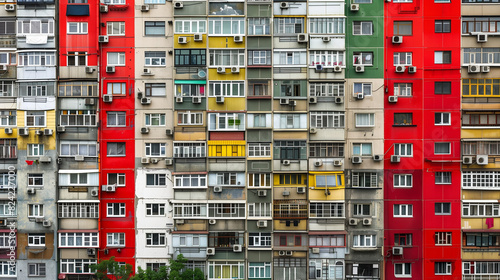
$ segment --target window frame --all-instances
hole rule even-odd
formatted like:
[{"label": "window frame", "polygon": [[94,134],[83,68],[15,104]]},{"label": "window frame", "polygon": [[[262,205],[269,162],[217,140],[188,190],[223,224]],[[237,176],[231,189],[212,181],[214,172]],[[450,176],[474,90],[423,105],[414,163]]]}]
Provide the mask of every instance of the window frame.
[{"label": "window frame", "polygon": [[[357,36],[361,36],[365,35],[366,36],[370,36],[374,34],[374,29],[373,22],[371,21],[353,21],[352,24],[352,35]],[[366,31],[365,28],[369,28],[370,29],[369,32],[365,34],[364,31]],[[357,30],[356,32],[357,28],[359,28],[358,33]],[[369,26],[364,26],[364,25],[368,25]]]},{"label": "window frame", "polygon": [[413,204],[394,204],[393,207],[393,217],[396,218],[412,218],[413,216]]}]

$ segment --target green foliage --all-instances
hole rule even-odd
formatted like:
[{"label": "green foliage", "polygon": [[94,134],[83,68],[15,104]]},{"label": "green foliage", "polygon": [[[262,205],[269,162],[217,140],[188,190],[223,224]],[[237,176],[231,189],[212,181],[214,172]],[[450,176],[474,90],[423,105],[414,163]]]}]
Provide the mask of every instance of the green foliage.
[{"label": "green foliage", "polygon": [[92,270],[96,271],[95,274],[98,280],[128,280],[132,279],[133,270],[132,269],[132,265],[128,264],[124,266],[120,265],[119,263],[114,260],[114,257],[112,257],[108,260],[102,260],[97,264],[90,265]]},{"label": "green foliage", "polygon": [[188,260],[181,254],[175,260],[171,260],[170,266],[166,267],[161,267],[158,271],[154,271],[150,269],[144,270],[139,266],[138,271],[136,274],[131,280],[205,280],[204,273],[198,268],[193,271],[192,269],[185,269],[185,264]]}]

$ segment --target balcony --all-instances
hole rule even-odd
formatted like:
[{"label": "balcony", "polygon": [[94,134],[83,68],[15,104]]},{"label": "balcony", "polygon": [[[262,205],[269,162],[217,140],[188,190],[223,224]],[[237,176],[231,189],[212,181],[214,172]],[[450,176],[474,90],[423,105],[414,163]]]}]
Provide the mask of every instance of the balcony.
[{"label": "balcony", "polygon": [[308,219],[308,209],[306,200],[275,200],[274,202],[273,209],[274,215],[272,216],[276,219]]}]

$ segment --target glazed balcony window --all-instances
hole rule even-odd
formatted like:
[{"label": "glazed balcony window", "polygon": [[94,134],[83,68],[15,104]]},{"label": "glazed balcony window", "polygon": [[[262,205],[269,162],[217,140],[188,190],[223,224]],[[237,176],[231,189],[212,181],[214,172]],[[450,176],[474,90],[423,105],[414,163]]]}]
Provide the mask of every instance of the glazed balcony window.
[{"label": "glazed balcony window", "polygon": [[271,51],[269,50],[249,50],[248,53],[248,65],[250,66],[267,65],[271,65],[272,62],[271,57]]},{"label": "glazed balcony window", "polygon": [[249,173],[248,176],[248,187],[271,187],[271,174],[269,173]]},{"label": "glazed balcony window", "polygon": [[465,246],[463,247],[480,247],[485,249],[490,248],[499,248],[500,246],[500,233],[496,232],[479,232],[475,233],[471,232],[468,232],[464,233],[464,239],[463,241]]},{"label": "glazed balcony window", "polygon": [[207,186],[207,180],[206,175],[189,174],[187,175],[175,175],[174,178],[174,188],[206,188]]},{"label": "glazed balcony window", "polygon": [[309,18],[309,34],[345,34],[345,18]]},{"label": "glazed balcony window", "polygon": [[304,22],[304,18],[296,18],[290,17],[282,18],[276,17],[273,22],[274,24],[274,35],[279,36],[293,36],[304,32],[305,23]]},{"label": "glazed balcony window", "polygon": [[463,112],[462,117],[462,126],[490,126],[494,127],[496,126],[500,126],[500,114],[495,114],[491,112],[487,112],[483,114],[479,114],[472,112]]},{"label": "glazed balcony window", "polygon": [[309,96],[326,97],[343,96],[345,95],[344,84],[345,83],[336,83],[332,82],[334,83],[309,83]]},{"label": "glazed balcony window", "polygon": [[245,19],[241,17],[225,17],[217,18],[209,18],[209,35],[214,36],[219,36],[240,35],[245,35]]},{"label": "glazed balcony window", "polygon": [[58,217],[61,218],[99,218],[99,203],[58,203]]},{"label": "glazed balcony window", "polygon": [[259,233],[249,233],[249,247],[271,247],[271,233],[257,232]]},{"label": "glazed balcony window", "polygon": [[303,159],[303,160],[307,159],[307,150],[306,141],[275,141],[273,148],[274,159],[278,159],[283,160],[283,159],[292,160],[299,160]]},{"label": "glazed balcony window", "polygon": [[309,65],[310,67],[314,67],[317,65],[321,65],[326,68],[330,67],[339,66],[345,66],[345,52],[343,51],[310,51],[309,59],[310,63]]},{"label": "glazed balcony window", "polygon": [[[58,89],[58,93],[59,97],[97,97],[98,95],[97,87],[97,83],[91,82],[76,82],[72,83],[59,83]],[[113,83],[108,83],[108,92],[110,92],[110,85]],[[49,93],[51,92],[50,87],[51,86],[49,83]],[[125,87],[125,83],[123,83],[123,90]]]},{"label": "glazed balcony window", "polygon": [[311,112],[310,114],[311,124],[310,122],[310,127],[317,128],[344,128],[345,126],[345,112],[342,111],[338,112],[325,111],[323,112]]},{"label": "glazed balcony window", "polygon": [[213,218],[245,218],[246,216],[246,207],[245,203],[209,203],[208,206],[209,211],[208,212],[208,217]]},{"label": "glazed balcony window", "polygon": [[[487,33],[492,32],[492,33],[500,31],[500,18],[496,17],[462,17],[462,34],[468,34],[474,32],[478,32]],[[477,3],[482,3],[486,1],[477,1]],[[500,1],[496,0],[497,3],[500,3]]]},{"label": "glazed balcony window", "polygon": [[59,237],[59,247],[79,247],[83,248],[94,247],[99,247],[98,240],[98,233],[96,232],[86,233],[88,232],[74,232],[70,233],[66,232],[58,233]]},{"label": "glazed balcony window", "polygon": [[17,20],[17,36],[41,35],[54,36],[54,20],[48,19],[41,20],[39,19],[33,20],[27,19],[22,20]]},{"label": "glazed balcony window", "polygon": [[92,141],[61,141],[60,148],[60,156],[69,156],[73,157],[79,155],[81,155],[87,157],[96,157],[97,155],[97,143]]},{"label": "glazed balcony window", "polygon": [[204,19],[191,18],[187,18],[185,19],[181,19],[175,20],[175,33],[184,34],[202,33],[206,33],[207,32],[206,27],[207,21]]},{"label": "glazed balcony window", "polygon": [[23,52],[19,53],[19,66],[56,66],[56,61],[55,52]]},{"label": "glazed balcony window", "polygon": [[270,35],[270,19],[268,18],[248,18],[249,25],[248,28],[248,35]]},{"label": "glazed balcony window", "polygon": [[94,273],[94,270],[92,270],[91,265],[93,265],[97,264],[97,260],[95,259],[61,259],[60,262],[60,272],[62,273],[77,274],[87,274]]},{"label": "glazed balcony window", "polygon": [[176,67],[185,66],[206,66],[206,50],[202,49],[175,49],[174,54],[174,64]]},{"label": "glazed balcony window", "polygon": [[232,66],[241,67],[245,66],[245,49],[226,49],[224,50],[209,50],[209,66],[214,67],[220,67],[218,66],[227,67],[234,67]]},{"label": "glazed balcony window", "polygon": [[204,143],[174,143],[174,157],[177,158],[202,158],[206,157],[206,144]]},{"label": "glazed balcony window", "polygon": [[272,217],[271,207],[271,203],[249,203],[248,206],[248,217],[257,218],[261,217],[265,217],[269,218]]},{"label": "glazed balcony window", "polygon": [[0,110],[0,124],[2,127],[15,126],[16,126],[17,122],[17,112],[14,110]]},{"label": "glazed balcony window", "polygon": [[353,247],[376,247],[376,241],[377,236],[375,235],[353,235]]},{"label": "glazed balcony window", "polygon": [[496,97],[500,96],[500,79],[462,79],[462,97]]},{"label": "glazed balcony window", "polygon": [[483,202],[477,201],[479,202],[462,202],[462,217],[500,217],[500,203],[488,202]]},{"label": "glazed balcony window", "polygon": [[209,96],[212,97],[218,96],[231,97],[243,97],[245,96],[244,85],[244,81],[210,81],[209,84]]},{"label": "glazed balcony window", "polygon": [[345,216],[345,205],[342,201],[338,203],[310,203],[309,216],[309,218],[344,218]]},{"label": "glazed balcony window", "polygon": [[463,48],[463,65],[476,64],[500,64],[500,48]]},{"label": "glazed balcony window", "polygon": [[303,200],[274,200],[273,211],[273,218],[281,219],[308,218],[308,208],[307,201]]},{"label": "glazed balcony window", "polygon": [[351,183],[353,188],[374,188],[378,187],[378,177],[377,173],[373,172],[353,172],[352,175],[352,181]]},{"label": "glazed balcony window", "polygon": [[232,250],[234,245],[242,245],[244,244],[243,239],[244,235],[243,233],[233,232],[215,232],[209,234],[208,245],[208,247],[223,248],[227,248]]},{"label": "glazed balcony window", "polygon": [[203,217],[207,217],[207,206],[206,204],[196,203],[177,203],[179,204],[174,204],[173,209],[174,207],[174,218],[190,218]]},{"label": "glazed balcony window", "polygon": [[310,143],[309,146],[309,157],[315,158],[326,157],[344,157],[344,143]]},{"label": "glazed balcony window", "polygon": [[186,111],[184,112],[178,112],[178,125],[203,125],[203,113],[201,112],[194,112]]}]

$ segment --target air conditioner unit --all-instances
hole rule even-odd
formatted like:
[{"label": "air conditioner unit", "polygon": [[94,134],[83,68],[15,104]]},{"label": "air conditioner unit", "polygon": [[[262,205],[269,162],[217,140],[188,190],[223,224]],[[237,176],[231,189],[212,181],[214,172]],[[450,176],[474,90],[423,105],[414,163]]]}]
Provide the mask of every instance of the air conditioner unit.
[{"label": "air conditioner unit", "polygon": [[297,41],[300,43],[309,41],[308,40],[308,38],[306,33],[299,33],[297,36]]},{"label": "air conditioner unit", "polygon": [[109,192],[115,192],[116,190],[116,185],[102,185],[102,191]]},{"label": "air conditioner unit", "polygon": [[312,253],[315,254],[319,254],[320,252],[320,248],[312,248]]},{"label": "air conditioner unit", "polygon": [[336,104],[340,104],[344,103],[344,97],[338,96],[339,97],[335,97],[334,101]]},{"label": "air conditioner unit", "polygon": [[103,96],[103,102],[110,103],[113,101],[113,96],[110,94],[106,94],[104,95]]},{"label": "air conditioner unit", "polygon": [[175,103],[183,103],[183,97],[176,97],[175,101],[177,102]]},{"label": "air conditioner unit", "polygon": [[27,193],[30,194],[36,194],[36,189],[34,188],[27,188]]},{"label": "air conditioner unit", "polygon": [[490,72],[490,66],[481,66],[481,72],[486,73]]},{"label": "air conditioner unit", "polygon": [[217,73],[222,74],[222,73],[226,73],[226,69],[223,67],[217,67]]},{"label": "air conditioner unit", "polygon": [[39,162],[42,163],[51,163],[52,159],[51,157],[47,156],[42,156],[39,158]]},{"label": "air conditioner unit", "polygon": [[382,161],[383,159],[383,155],[374,155],[373,158],[374,161]]},{"label": "air conditioner unit", "polygon": [[224,96],[217,96],[216,99],[216,103],[222,104],[223,102],[224,104],[224,98],[225,100]]},{"label": "air conditioner unit", "polygon": [[222,186],[214,186],[214,193],[218,193],[222,192],[223,189]]},{"label": "air conditioner unit", "polygon": [[364,218],[363,221],[363,225],[371,225],[372,223],[372,219],[370,218]]},{"label": "air conditioner unit", "polygon": [[240,72],[240,68],[238,67],[231,67],[231,73],[239,73]]},{"label": "air conditioner unit", "polygon": [[108,5],[100,5],[100,12],[103,13],[107,13],[108,11]]},{"label": "air conditioner unit", "polygon": [[317,128],[313,127],[311,129],[310,127],[309,133],[312,134],[316,134],[317,132]]},{"label": "air conditioner unit", "polygon": [[396,103],[398,100],[398,96],[389,96],[388,98],[388,102],[392,103]]},{"label": "air conditioner unit", "polygon": [[288,191],[283,191],[282,194],[284,196],[289,196],[290,194],[290,192]]},{"label": "air conditioner unit", "polygon": [[5,128],[5,130],[4,130],[6,134],[12,134],[13,133],[13,129],[11,128]]},{"label": "air conditioner unit", "polygon": [[195,104],[201,104],[201,97],[192,97],[192,103]]},{"label": "air conditioner unit", "polygon": [[286,255],[286,251],[279,251],[279,255],[282,256]]},{"label": "air conditioner unit", "polygon": [[350,224],[348,225],[352,225],[353,226],[358,224],[358,220],[354,218],[350,218],[348,222]]},{"label": "air conditioner unit", "polygon": [[280,8],[283,9],[288,9],[290,6],[288,2],[281,2],[280,4]]},{"label": "air conditioner unit", "polygon": [[215,248],[207,248],[206,253],[208,255],[215,255]]},{"label": "air conditioner unit", "polygon": [[365,71],[365,69],[363,65],[359,65],[355,66],[355,71],[359,73],[361,73]]},{"label": "air conditioner unit", "polygon": [[233,252],[242,252],[242,245],[233,245]]},{"label": "air conditioner unit", "polygon": [[306,188],[304,187],[297,187],[297,192],[298,194],[302,194],[306,193]]},{"label": "air conditioner unit", "polygon": [[323,164],[324,163],[320,160],[316,161],[314,163],[315,168],[316,167],[321,167]]},{"label": "air conditioner unit", "polygon": [[210,225],[215,225],[217,222],[217,220],[213,219],[211,219],[208,221]]},{"label": "air conditioner unit", "polygon": [[166,129],[166,135],[171,136],[174,134],[174,129]]},{"label": "air conditioner unit", "polygon": [[57,132],[62,133],[64,133],[66,131],[66,127],[62,126],[57,126]]},{"label": "air conditioner unit", "polygon": [[480,71],[481,70],[479,65],[469,65],[468,68],[468,73],[479,73]]},{"label": "air conditioner unit", "polygon": [[115,70],[115,66],[106,66],[106,73],[115,73],[116,69]]},{"label": "air conditioner unit", "polygon": [[280,105],[288,105],[289,103],[289,99],[280,99]]},{"label": "air conditioner unit", "polygon": [[197,42],[203,41],[203,34],[194,34],[194,41]]},{"label": "air conditioner unit", "polygon": [[233,39],[235,43],[239,43],[243,42],[243,36],[239,35],[237,35],[233,37]]},{"label": "air conditioner unit", "polygon": [[293,255],[293,251],[286,251],[286,255],[288,256],[292,256]]},{"label": "air conditioner unit", "polygon": [[309,97],[309,103],[313,104],[317,103],[317,97]]},{"label": "air conditioner unit", "polygon": [[361,91],[361,93],[355,93],[355,97],[357,100],[361,100],[364,99],[364,95]]},{"label": "air conditioner unit", "polygon": [[404,73],[406,69],[406,67],[401,65],[397,65],[399,66],[396,66],[395,72],[400,73]]},{"label": "air conditioner unit", "polygon": [[392,250],[392,254],[395,255],[403,255],[403,247],[393,247]]},{"label": "air conditioner unit", "polygon": [[98,188],[92,188],[90,193],[92,197],[97,197],[99,193]]},{"label": "air conditioner unit", "polygon": [[471,156],[464,156],[462,162],[464,164],[465,164],[469,165],[473,163],[473,157]]},{"label": "air conditioner unit", "polygon": [[156,164],[160,161],[158,158],[152,158],[150,161],[151,163]]},{"label": "air conditioner unit", "polygon": [[95,99],[93,98],[86,98],[85,101],[85,105],[90,106],[95,105]]},{"label": "air conditioner unit", "polygon": [[476,158],[476,163],[479,165],[487,165],[488,163],[488,155],[477,155]]},{"label": "air conditioner unit", "polygon": [[325,42],[330,42],[331,41],[331,37],[322,37],[322,41]]},{"label": "air conditioner unit", "polygon": [[297,101],[295,100],[290,100],[288,104],[288,105],[293,107],[297,105]]},{"label": "air conditioner unit", "polygon": [[42,130],[35,130],[35,134],[39,136],[43,136],[43,132],[45,131]]},{"label": "air conditioner unit", "polygon": [[148,134],[150,131],[151,130],[147,127],[142,127],[141,130],[141,134]]},{"label": "air conditioner unit", "polygon": [[415,74],[417,71],[417,67],[415,66],[409,66],[408,69],[408,73],[413,74]]},{"label": "air conditioner unit", "polygon": [[180,219],[176,220],[176,222],[177,225],[181,225],[185,224],[185,220],[183,219]]},{"label": "air conditioner unit", "polygon": [[181,2],[176,2],[178,1],[174,2],[173,1],[173,5],[175,9],[178,9],[183,8],[183,3]]},{"label": "air conditioner unit", "polygon": [[478,35],[477,33],[477,41],[478,43],[482,43],[487,42],[488,38],[488,34],[483,33],[479,33]]},{"label": "air conditioner unit", "polygon": [[396,155],[392,155],[390,159],[391,163],[399,163],[400,161],[400,156]]},{"label": "air conditioner unit", "polygon": [[11,11],[15,11],[15,5],[13,4],[6,4],[5,6],[5,10],[11,12]]},{"label": "air conditioner unit", "polygon": [[259,220],[261,221],[257,221],[257,227],[259,228],[263,228],[267,227],[267,221],[263,220]]},{"label": "air conditioner unit", "polygon": [[319,64],[318,63],[315,67],[315,70],[318,71],[322,71],[323,69],[323,65]]},{"label": "air conditioner unit", "polygon": [[351,4],[350,9],[351,11],[355,12],[359,11],[359,4]]},{"label": "air conditioner unit", "polygon": [[186,44],[187,42],[187,37],[181,36],[182,37],[178,37],[178,43],[181,44]]},{"label": "air conditioner unit", "polygon": [[152,75],[151,69],[147,68],[144,68],[143,70],[143,74],[141,75]]},{"label": "air conditioner unit", "polygon": [[45,227],[51,227],[52,223],[50,220],[44,220],[42,224],[44,228]]},{"label": "air conditioner unit", "polygon": [[91,74],[96,70],[92,67],[87,66],[86,68],[85,66],[85,71],[87,74]]},{"label": "air conditioner unit", "polygon": [[168,167],[169,166],[173,165],[173,159],[172,158],[169,158],[165,159],[165,163]]},{"label": "air conditioner unit", "polygon": [[403,41],[403,36],[393,36],[392,39],[392,43],[395,44],[401,44]]},{"label": "air conditioner unit", "polygon": [[75,161],[84,161],[84,156],[82,155],[79,155],[75,156]]},{"label": "air conditioner unit", "polygon": [[337,167],[342,166],[342,161],[340,160],[334,160],[333,163],[333,165]]},{"label": "air conditioner unit", "polygon": [[53,130],[51,129],[44,129],[43,133],[45,136],[49,136],[53,135]]},{"label": "air conditioner unit", "polygon": [[87,251],[87,255],[90,256],[95,256],[96,254],[96,249],[94,248],[88,248]]},{"label": "air conditioner unit", "polygon": [[106,35],[100,35],[98,38],[98,42],[101,43],[108,43],[109,41],[109,37]]},{"label": "air conditioner unit", "polygon": [[337,73],[342,72],[342,67],[338,65],[336,65],[335,67],[334,65],[333,71]]},{"label": "air conditioner unit", "polygon": [[151,98],[145,97],[147,98],[142,98],[141,100],[141,104],[143,105],[147,105],[151,104]]},{"label": "air conditioner unit", "polygon": [[141,5],[141,12],[148,12],[150,8],[149,5]]},{"label": "air conditioner unit", "polygon": [[144,164],[149,164],[150,162],[150,158],[146,157],[142,157],[141,159],[141,163]]},{"label": "air conditioner unit", "polygon": [[285,166],[289,166],[291,163],[291,161],[289,160],[282,160],[282,164]]},{"label": "air conditioner unit", "polygon": [[258,190],[258,195],[259,197],[263,197],[267,196],[267,190]]},{"label": "air conditioner unit", "polygon": [[29,129],[27,128],[19,128],[18,130],[18,134],[22,136],[28,136],[29,134]]},{"label": "air conditioner unit", "polygon": [[351,162],[354,164],[358,164],[362,163],[362,159],[361,156],[354,156],[351,158]]}]

